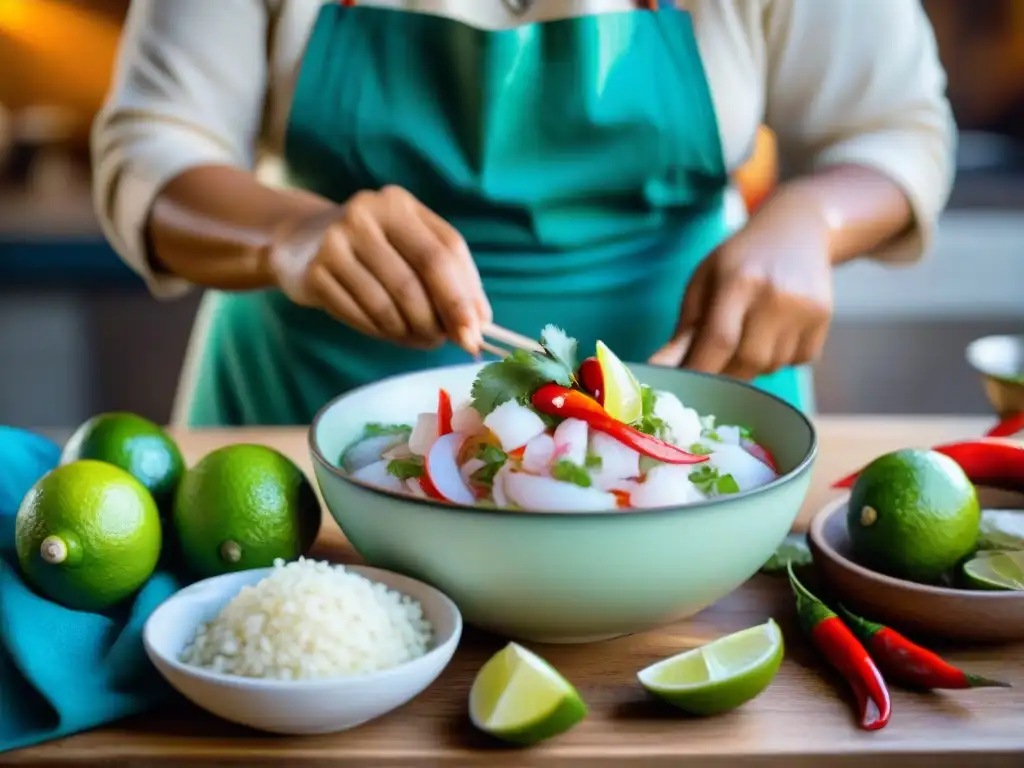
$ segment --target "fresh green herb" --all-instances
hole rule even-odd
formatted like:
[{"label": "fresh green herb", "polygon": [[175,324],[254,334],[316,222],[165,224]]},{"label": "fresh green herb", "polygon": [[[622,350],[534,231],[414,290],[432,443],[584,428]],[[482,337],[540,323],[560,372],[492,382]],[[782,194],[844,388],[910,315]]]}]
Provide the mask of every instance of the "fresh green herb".
[{"label": "fresh green herb", "polygon": [[573,376],[578,367],[577,354],[577,340],[569,336],[562,329],[550,324],[544,327],[541,333],[540,342],[552,358],[568,369]]},{"label": "fresh green herb", "polygon": [[487,463],[502,463],[507,460],[507,455],[499,446],[489,443],[479,443],[475,457],[476,458]]},{"label": "fresh green herb", "polygon": [[692,443],[689,449],[689,453],[696,455],[709,455],[714,452],[708,447],[700,443]]},{"label": "fresh green herb", "polygon": [[404,435],[412,432],[412,427],[407,425],[397,424],[373,423],[369,423],[364,426],[362,439],[390,435]]},{"label": "fresh green herb", "polygon": [[508,458],[506,453],[499,447],[488,443],[481,443],[475,457],[484,462],[484,466],[472,473],[471,477],[478,485],[491,486],[498,470],[504,465]]},{"label": "fresh green herb", "polygon": [[602,457],[594,454],[587,454],[585,461],[585,467],[590,470],[600,470],[603,465],[603,461]]},{"label": "fresh green herb", "polygon": [[492,464],[487,464],[472,473],[470,477],[476,484],[484,486],[492,486],[496,474],[503,464],[497,463]]},{"label": "fresh green herb", "polygon": [[704,432],[702,436],[708,439],[713,440],[717,442],[724,442],[720,435],[715,430],[711,429]]},{"label": "fresh green herb", "polygon": [[574,369],[568,365],[568,358],[575,355],[575,342],[553,326],[547,326],[545,333],[551,347],[546,354],[518,349],[503,360],[491,363],[480,370],[472,387],[472,405],[483,417],[504,403],[513,400],[527,405],[533,392],[545,384],[554,383],[567,387],[574,386]]},{"label": "fresh green herb", "polygon": [[585,468],[578,465],[566,459],[562,459],[555,463],[551,470],[551,474],[554,479],[574,484],[581,487],[586,488],[590,487],[592,483],[591,477]]},{"label": "fresh green herb", "polygon": [[705,465],[690,473],[689,478],[700,491],[706,495],[727,495],[740,492],[739,486],[731,474],[722,475],[717,468]]},{"label": "fresh green herb", "polygon": [[402,480],[421,478],[425,473],[425,467],[422,457],[412,457],[405,459],[396,459],[392,460],[388,463],[387,470],[388,474]]},{"label": "fresh green herb", "polygon": [[653,436],[663,437],[667,429],[664,420],[655,415],[656,393],[651,387],[642,384],[641,393],[642,415],[640,420],[632,425],[637,430]]},{"label": "fresh green herb", "polygon": [[739,431],[739,435],[741,439],[746,440],[753,441],[752,432],[748,428],[741,426],[738,427]]},{"label": "fresh green herb", "polygon": [[761,571],[765,573],[777,573],[784,572],[790,563],[796,568],[811,565],[812,557],[807,541],[806,535],[791,533],[786,537],[766,563],[762,566]]}]

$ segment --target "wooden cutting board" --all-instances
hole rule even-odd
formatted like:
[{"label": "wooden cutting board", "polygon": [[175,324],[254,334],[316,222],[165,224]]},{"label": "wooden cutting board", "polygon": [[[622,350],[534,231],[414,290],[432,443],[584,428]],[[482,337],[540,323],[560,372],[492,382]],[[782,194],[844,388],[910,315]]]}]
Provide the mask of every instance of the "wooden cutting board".
[{"label": "wooden cutting board", "polygon": [[[577,685],[592,711],[588,719],[566,735],[529,750],[504,749],[472,729],[465,714],[468,691],[476,671],[505,641],[469,630],[452,664],[430,689],[400,710],[348,733],[318,737],[274,737],[233,726],[177,701],[154,713],[122,721],[110,727],[0,757],[0,765],[97,764],[123,766],[282,766],[286,765],[375,766],[453,765],[510,766],[686,765],[800,767],[890,766],[1024,766],[1024,647],[941,649],[947,657],[979,674],[1012,682],[1013,689],[921,694],[893,690],[894,714],[888,728],[871,734],[859,730],[842,681],[826,669],[796,629],[791,598],[783,580],[761,575],[693,619],[645,634],[587,646],[533,646]],[[690,719],[652,701],[635,682],[636,671],[658,659],[764,621],[773,616],[782,625],[787,645],[786,659],[773,685],[762,695],[734,713],[710,719]],[[820,418],[821,452],[812,489],[797,526],[804,528],[812,513],[832,496],[827,483],[885,451],[909,445],[927,445],[980,434],[989,422],[976,419],[912,419]],[[289,454],[309,470],[303,431],[285,429],[178,433],[181,444],[190,461],[223,444],[242,441],[267,443]],[[356,557],[330,519],[325,525],[316,554],[351,563]]]}]

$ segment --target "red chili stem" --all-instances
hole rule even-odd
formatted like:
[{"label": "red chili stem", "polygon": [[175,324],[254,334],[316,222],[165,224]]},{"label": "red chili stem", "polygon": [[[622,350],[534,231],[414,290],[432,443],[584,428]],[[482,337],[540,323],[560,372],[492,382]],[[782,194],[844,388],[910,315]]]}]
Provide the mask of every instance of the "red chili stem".
[{"label": "red chili stem", "polygon": [[704,462],[709,457],[692,454],[616,420],[608,414],[600,404],[584,393],[555,384],[546,384],[535,392],[531,400],[534,407],[542,413],[563,418],[577,418],[587,423],[591,428],[608,435],[621,443],[650,458],[669,464],[686,465]]},{"label": "red chili stem", "polygon": [[1003,438],[1015,435],[1024,431],[1024,412],[1011,415],[1002,420],[994,427],[987,432],[985,437],[994,438]]},{"label": "red chili stem", "polygon": [[452,426],[453,408],[451,398],[448,392],[443,388],[439,389],[438,402],[438,435],[443,436],[449,434],[453,431]]},{"label": "red chili stem", "polygon": [[[932,449],[951,458],[960,466],[971,481],[976,484],[1017,491],[1024,490],[1024,444],[1004,439],[988,438],[975,439],[938,446]],[[859,471],[833,484],[833,488],[851,488],[861,471]]]},{"label": "red chili stem", "polygon": [[943,689],[964,689],[976,687],[1011,687],[1005,683],[967,673],[950,664],[933,652],[918,645],[889,627],[863,619],[840,605],[839,612],[844,621],[854,634],[867,648],[873,659],[886,677],[905,686],[922,690]]},{"label": "red chili stem", "polygon": [[856,697],[861,728],[865,730],[877,730],[885,727],[891,716],[891,700],[882,675],[859,640],[834,612],[804,587],[796,577],[790,564],[788,568],[789,579],[795,596],[798,616],[801,626],[823,656],[844,678]]}]

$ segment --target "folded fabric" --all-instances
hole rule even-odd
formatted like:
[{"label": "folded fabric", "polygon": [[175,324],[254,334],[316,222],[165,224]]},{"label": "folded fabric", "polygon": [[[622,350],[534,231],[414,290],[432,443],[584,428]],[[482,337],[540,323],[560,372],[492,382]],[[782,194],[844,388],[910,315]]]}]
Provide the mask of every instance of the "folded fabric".
[{"label": "folded fabric", "polygon": [[58,464],[60,449],[54,442],[33,433],[0,426],[0,752],[62,737],[147,710],[161,701],[170,692],[146,658],[141,641],[142,627],[150,613],[180,586],[169,572],[157,572],[129,604],[108,615],[73,611],[37,595],[22,579],[14,546],[15,519],[19,503],[34,483]]}]

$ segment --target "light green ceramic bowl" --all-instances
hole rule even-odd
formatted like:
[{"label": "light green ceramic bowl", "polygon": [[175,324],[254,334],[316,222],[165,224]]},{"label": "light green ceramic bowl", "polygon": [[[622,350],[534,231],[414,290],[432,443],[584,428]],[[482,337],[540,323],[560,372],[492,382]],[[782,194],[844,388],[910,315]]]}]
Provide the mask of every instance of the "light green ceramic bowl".
[{"label": "light green ceramic bowl", "polygon": [[689,506],[621,513],[561,513],[519,512],[457,507],[381,491],[349,480],[335,463],[345,447],[359,436],[366,421],[412,423],[419,412],[435,411],[438,388],[448,389],[456,403],[466,398],[479,364],[431,370],[388,379],[350,392],[332,401],[317,416],[310,429],[310,445],[317,479],[328,508],[353,546],[371,565],[404,573],[432,584],[453,598],[468,622],[501,635],[538,642],[589,642],[642,631],[692,615],[736,589],[765,563],[790,530],[806,494],[818,445],[811,421],[783,401],[738,381],[672,369],[632,366],[640,381],[673,393],[703,414],[715,414],[721,423],[744,424],[773,452],[784,475],[762,489]]}]

